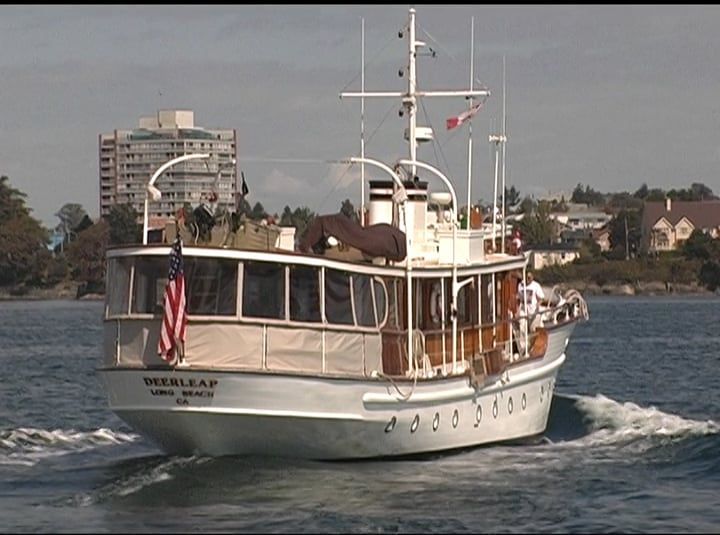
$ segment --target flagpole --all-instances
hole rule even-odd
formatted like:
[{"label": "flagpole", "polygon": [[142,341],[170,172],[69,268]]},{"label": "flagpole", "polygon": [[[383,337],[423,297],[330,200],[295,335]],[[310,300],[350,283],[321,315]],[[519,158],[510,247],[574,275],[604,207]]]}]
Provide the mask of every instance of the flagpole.
[{"label": "flagpole", "polygon": [[[471,229],[471,184],[472,162],[472,122],[471,120],[469,125],[468,150],[467,193],[466,218],[467,224],[467,230]],[[474,15],[471,19],[471,34],[470,67],[470,91],[473,91],[474,66]],[[472,110],[473,102],[473,98],[470,96],[470,107]]]}]

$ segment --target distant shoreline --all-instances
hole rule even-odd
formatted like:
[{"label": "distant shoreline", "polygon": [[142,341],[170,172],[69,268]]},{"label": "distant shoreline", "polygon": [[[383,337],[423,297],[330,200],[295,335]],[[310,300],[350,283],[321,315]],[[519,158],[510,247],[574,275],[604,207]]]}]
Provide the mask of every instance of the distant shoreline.
[{"label": "distant shoreline", "polygon": [[[661,282],[638,282],[633,284],[621,283],[613,283],[600,286],[592,282],[580,281],[571,281],[554,285],[543,283],[543,287],[548,291],[554,286],[563,291],[570,289],[575,289],[585,296],[650,296],[673,295],[700,295],[711,296],[716,293],[694,284],[685,284],[671,283],[667,285]],[[78,297],[80,283],[63,283],[53,288],[26,288],[21,293],[10,288],[0,288],[0,301],[76,300],[104,301],[104,294],[92,293],[85,294]]]},{"label": "distant shoreline", "polygon": [[[575,289],[585,296],[598,296],[602,295],[621,296],[649,296],[672,295],[700,295],[711,296],[716,293],[695,284],[666,283],[660,282],[614,283],[601,285],[592,282],[582,281],[572,281],[557,284],[558,288],[562,290],[566,290],[571,288]],[[545,288],[551,287],[553,285],[543,284]]]},{"label": "distant shoreline", "polygon": [[104,295],[91,293],[85,294],[78,297],[81,283],[73,282],[62,283],[50,288],[21,288],[21,289],[5,287],[0,288],[0,301],[29,301],[52,300],[104,300]]}]

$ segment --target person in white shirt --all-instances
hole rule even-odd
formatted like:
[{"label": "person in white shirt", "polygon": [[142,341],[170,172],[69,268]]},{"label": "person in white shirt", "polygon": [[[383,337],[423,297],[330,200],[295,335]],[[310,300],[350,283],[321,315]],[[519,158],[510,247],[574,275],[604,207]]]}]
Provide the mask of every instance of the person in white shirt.
[{"label": "person in white shirt", "polygon": [[545,299],[545,295],[542,286],[535,280],[532,272],[528,271],[526,275],[526,282],[520,282],[518,288],[518,296],[520,303],[521,310],[525,309],[527,316],[533,317],[537,313],[540,303]]}]

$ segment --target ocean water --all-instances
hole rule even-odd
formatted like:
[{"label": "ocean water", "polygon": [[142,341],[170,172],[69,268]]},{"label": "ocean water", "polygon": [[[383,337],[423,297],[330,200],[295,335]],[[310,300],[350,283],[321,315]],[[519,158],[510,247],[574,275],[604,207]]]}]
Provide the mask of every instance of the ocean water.
[{"label": "ocean water", "polygon": [[66,301],[0,303],[0,532],[344,532],[377,533],[437,532],[556,533],[637,532],[720,532],[720,297],[597,297],[588,299],[591,319],[578,327],[567,349],[568,360],[560,372],[545,440],[538,445],[486,447],[418,460],[343,462],[311,462],[246,458],[175,457],[166,455],[111,413],[95,370],[101,361],[102,303]]}]

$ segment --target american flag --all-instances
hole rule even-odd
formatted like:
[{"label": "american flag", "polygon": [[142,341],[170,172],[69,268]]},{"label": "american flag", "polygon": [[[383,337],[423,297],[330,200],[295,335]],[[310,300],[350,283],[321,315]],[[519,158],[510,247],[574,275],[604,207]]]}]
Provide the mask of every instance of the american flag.
[{"label": "american flag", "polygon": [[466,121],[470,119],[482,108],[483,102],[479,102],[457,116],[450,118],[446,120],[446,126],[447,130],[453,129],[461,125]]},{"label": "american flag", "polygon": [[173,245],[170,254],[168,281],[165,288],[164,301],[164,312],[158,345],[158,352],[163,359],[171,364],[175,359],[174,355],[177,345],[185,341],[187,317],[186,312],[185,284],[183,268],[182,245],[181,240],[178,236]]}]

